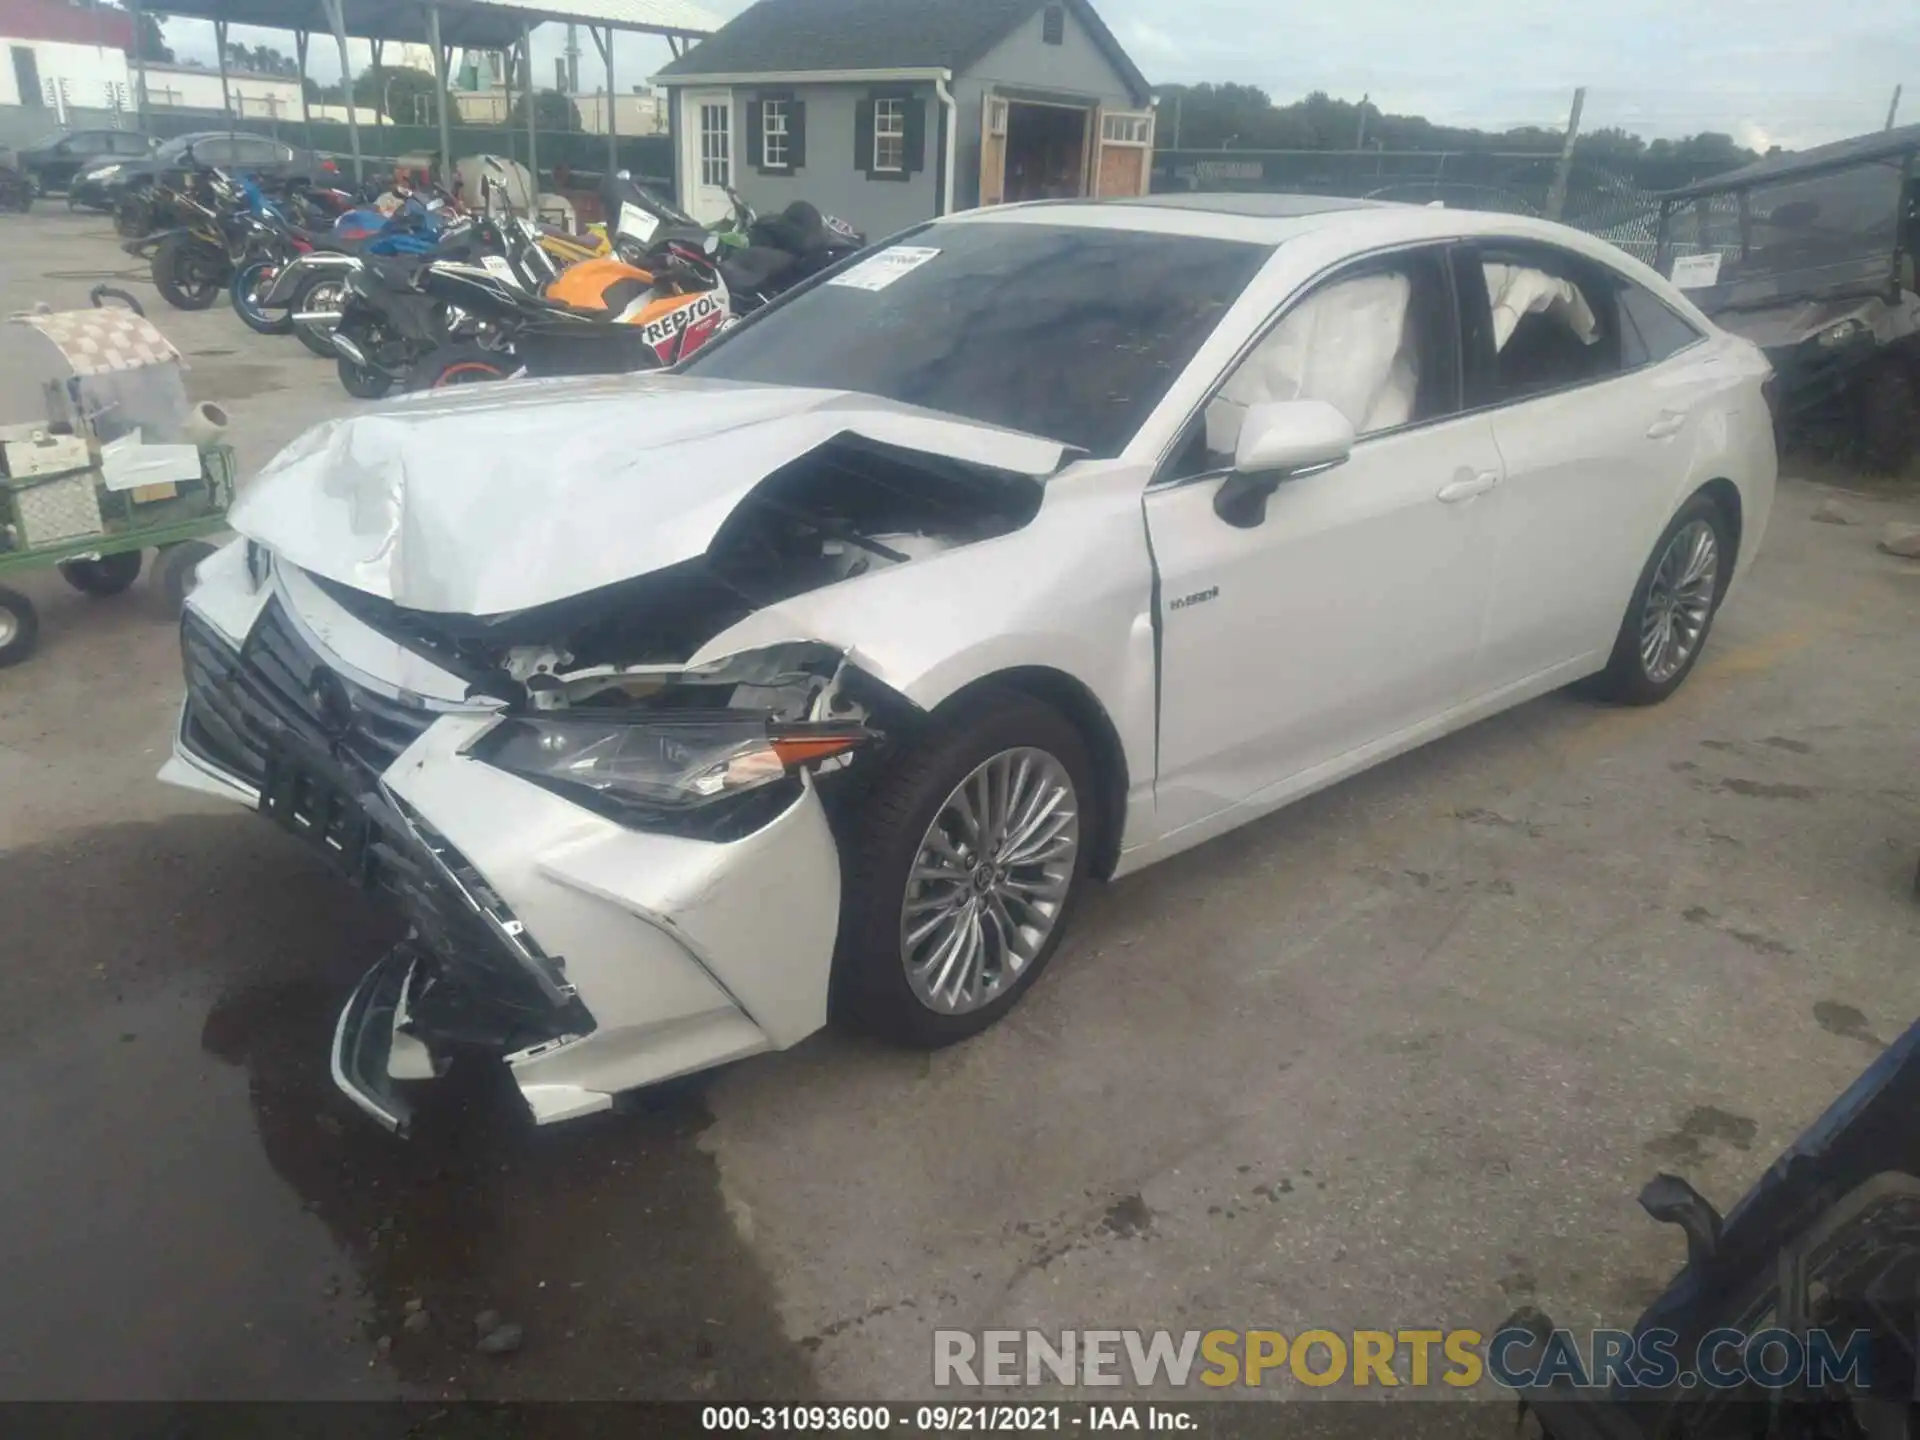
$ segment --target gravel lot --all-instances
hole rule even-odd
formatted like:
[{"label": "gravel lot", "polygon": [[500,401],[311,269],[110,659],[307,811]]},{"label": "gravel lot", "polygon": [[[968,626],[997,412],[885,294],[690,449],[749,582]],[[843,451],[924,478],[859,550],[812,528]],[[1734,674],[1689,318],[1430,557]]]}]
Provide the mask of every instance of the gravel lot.
[{"label": "gravel lot", "polygon": [[[1003,1028],[931,1058],[831,1035],[652,1097],[632,1113],[533,1134],[483,1080],[454,1095],[414,1142],[392,1141],[333,1093],[325,1054],[336,1006],[392,926],[257,819],[156,784],[180,688],[174,629],[154,589],[92,602],[42,574],[22,585],[43,608],[43,652],[0,684],[0,1233],[0,1397],[926,1397],[934,1326],[1486,1326],[1526,1300],[1573,1324],[1629,1319],[1682,1260],[1681,1238],[1643,1218],[1632,1197],[1655,1169],[1679,1169],[1724,1206],[1920,1008],[1915,664],[1920,565],[1875,551],[1881,521],[1920,519],[1920,489],[1881,486],[1839,496],[1854,526],[1809,520],[1833,487],[1786,483],[1765,551],[1681,696],[1656,711],[1611,711],[1562,694],[1523,707],[1094,896],[1048,978]],[[324,361],[245,330],[229,312],[173,313],[141,282],[149,313],[189,356],[194,394],[229,404],[245,472],[313,421],[351,406]],[[104,220],[53,211],[0,219],[0,308],[82,305],[93,282],[129,271]],[[474,1354],[473,1315],[492,1308],[526,1329],[516,1354]],[[0,349],[0,395],[27,418],[11,342]]]}]

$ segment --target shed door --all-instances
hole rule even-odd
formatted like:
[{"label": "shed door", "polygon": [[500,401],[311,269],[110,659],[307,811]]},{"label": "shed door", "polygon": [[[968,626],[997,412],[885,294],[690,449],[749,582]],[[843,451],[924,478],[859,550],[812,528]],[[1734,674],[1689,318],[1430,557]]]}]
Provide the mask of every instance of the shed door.
[{"label": "shed door", "polygon": [[716,223],[732,212],[729,192],[734,176],[733,102],[730,90],[686,90],[682,97],[682,154],[680,161],[682,207],[704,224]]},{"label": "shed door", "polygon": [[988,93],[983,102],[983,129],[980,156],[980,204],[984,206],[1002,203],[1005,197],[1006,150],[1009,106],[1007,101]]},{"label": "shed door", "polygon": [[1153,111],[1131,112],[1101,110],[1100,115],[1100,140],[1094,192],[1097,196],[1141,196],[1148,194],[1155,129],[1155,116]]}]

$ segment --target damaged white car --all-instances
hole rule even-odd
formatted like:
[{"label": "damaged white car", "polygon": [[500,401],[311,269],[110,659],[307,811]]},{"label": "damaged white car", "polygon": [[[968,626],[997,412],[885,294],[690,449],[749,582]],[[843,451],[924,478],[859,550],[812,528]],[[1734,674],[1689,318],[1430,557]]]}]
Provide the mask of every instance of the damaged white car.
[{"label": "damaged white car", "polygon": [[1088,882],[1136,869],[1484,715],[1585,676],[1624,701],[1664,699],[1695,664],[1721,599],[1761,542],[1776,475],[1764,361],[1647,269],[1595,240],[1527,219],[1296,197],[1220,196],[989,209],[935,222],[783,299],[671,375],[518,383],[419,398],[312,429],[245,488],[231,521],[243,538],[205,563],[182,627],[188,694],[166,779],[259,808],[401,907],[413,934],[368,974],[338,1020],[333,1073],[358,1105],[394,1129],[408,1122],[407,1088],[466,1051],[502,1056],[540,1122],[604,1110],[621,1091],[799,1041],[840,1012],[905,1043],[942,1045],[1004,1016],[1045,968]]}]

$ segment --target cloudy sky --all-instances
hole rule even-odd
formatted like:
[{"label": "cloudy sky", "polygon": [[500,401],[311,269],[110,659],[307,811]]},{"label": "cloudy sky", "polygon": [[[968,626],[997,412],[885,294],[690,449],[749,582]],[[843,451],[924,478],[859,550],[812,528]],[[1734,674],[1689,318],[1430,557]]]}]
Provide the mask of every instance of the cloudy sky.
[{"label": "cloudy sky", "polygon": [[[1920,123],[1920,0],[1501,0],[1447,0],[1361,0],[1283,5],[1274,0],[1095,0],[1102,14],[1154,83],[1230,81],[1259,85],[1282,102],[1316,89],[1442,122],[1496,128],[1520,124],[1562,124],[1574,86],[1588,86],[1585,128],[1618,125],[1650,137],[1721,129],[1760,149],[1773,142],[1796,148],[1881,127],[1894,85],[1907,83],[1901,119]],[[664,41],[619,36],[615,75],[623,90],[666,62]],[[166,27],[170,42],[181,54],[214,60],[211,25],[175,20]],[[562,27],[545,26],[534,35],[539,74],[550,76],[564,43]],[[325,82],[339,73],[331,44],[316,36],[311,73]],[[234,28],[233,39],[293,49],[287,36]],[[583,86],[599,78],[599,56],[581,35]],[[706,8],[723,18],[744,9],[750,0],[706,0]],[[355,47],[355,69],[367,62],[364,47]]]}]

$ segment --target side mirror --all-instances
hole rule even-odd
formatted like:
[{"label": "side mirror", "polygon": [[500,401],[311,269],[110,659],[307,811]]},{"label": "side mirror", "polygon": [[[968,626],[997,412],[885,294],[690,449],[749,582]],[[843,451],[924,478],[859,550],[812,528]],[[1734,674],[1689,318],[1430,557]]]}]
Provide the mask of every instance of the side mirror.
[{"label": "side mirror", "polygon": [[1347,461],[1356,437],[1351,422],[1334,406],[1318,399],[1258,403],[1249,408],[1240,427],[1232,471],[1215,494],[1214,510],[1223,521],[1238,528],[1252,528],[1264,522],[1267,499],[1284,479],[1328,469]]},{"label": "side mirror", "polygon": [[702,243],[704,253],[710,258],[718,255],[721,249],[721,243],[718,236],[709,232],[703,236]]}]

